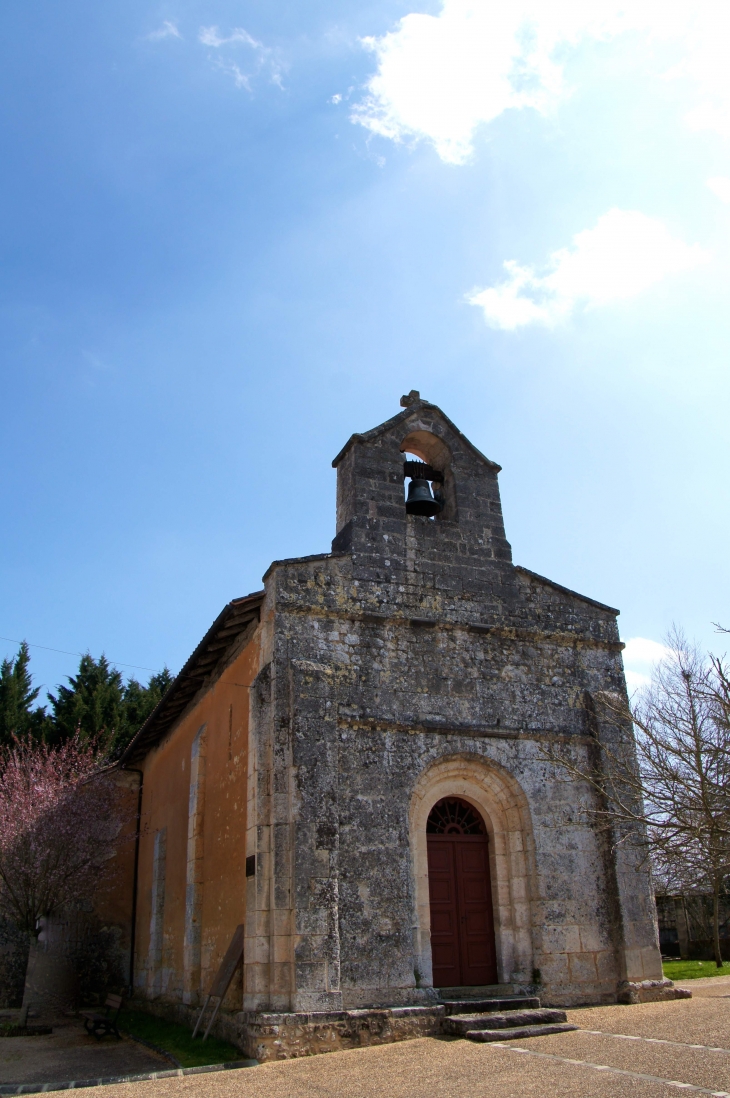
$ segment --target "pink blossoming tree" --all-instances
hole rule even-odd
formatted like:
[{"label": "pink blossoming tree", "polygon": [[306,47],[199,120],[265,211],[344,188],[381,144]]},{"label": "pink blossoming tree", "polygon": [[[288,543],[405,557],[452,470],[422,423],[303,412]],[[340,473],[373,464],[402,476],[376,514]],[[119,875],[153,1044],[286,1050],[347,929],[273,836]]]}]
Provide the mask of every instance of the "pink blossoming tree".
[{"label": "pink blossoming tree", "polygon": [[103,761],[94,745],[81,741],[78,735],[54,748],[29,737],[14,740],[14,744],[0,753],[0,913],[35,940],[40,933],[40,920],[78,901],[91,899],[103,878],[122,823],[117,785],[102,768]]}]

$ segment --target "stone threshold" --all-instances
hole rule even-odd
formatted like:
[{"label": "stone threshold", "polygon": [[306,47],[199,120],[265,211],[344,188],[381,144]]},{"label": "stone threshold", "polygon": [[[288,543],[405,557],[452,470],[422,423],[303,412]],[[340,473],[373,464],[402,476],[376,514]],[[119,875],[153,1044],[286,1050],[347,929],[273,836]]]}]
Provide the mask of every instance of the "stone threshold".
[{"label": "stone threshold", "polygon": [[444,1007],[440,1002],[427,1006],[403,1006],[360,1008],[336,1011],[285,1012],[265,1011],[245,1011],[237,1012],[235,1017],[245,1024],[298,1025],[336,1023],[347,1023],[360,1024],[366,1021],[413,1018],[440,1017],[444,1016]]}]

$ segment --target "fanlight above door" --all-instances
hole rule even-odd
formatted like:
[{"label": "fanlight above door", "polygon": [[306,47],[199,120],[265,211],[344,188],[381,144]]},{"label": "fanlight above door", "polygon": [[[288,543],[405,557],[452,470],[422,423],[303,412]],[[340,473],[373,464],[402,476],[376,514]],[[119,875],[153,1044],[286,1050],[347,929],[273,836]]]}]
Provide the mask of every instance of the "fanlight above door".
[{"label": "fanlight above door", "polygon": [[438,834],[487,835],[486,828],[478,812],[467,802],[455,797],[449,797],[439,800],[429,814],[427,825],[427,834]]}]

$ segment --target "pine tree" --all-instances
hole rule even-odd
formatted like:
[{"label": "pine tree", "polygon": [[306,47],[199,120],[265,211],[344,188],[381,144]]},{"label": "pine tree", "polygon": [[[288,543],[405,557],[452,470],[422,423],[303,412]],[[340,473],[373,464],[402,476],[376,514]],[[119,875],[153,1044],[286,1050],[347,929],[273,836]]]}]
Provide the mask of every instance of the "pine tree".
[{"label": "pine tree", "polygon": [[159,702],[173,681],[173,676],[166,666],[161,673],[154,674],[150,677],[147,687],[142,686],[135,678],[130,679],[126,685],[123,698],[123,723],[117,731],[112,748],[112,753],[116,758],[120,755]]},{"label": "pine tree", "polygon": [[87,653],[81,657],[77,676],[68,676],[68,686],[59,685],[57,695],[48,694],[52,710],[51,718],[52,728],[47,736],[49,742],[59,744],[69,740],[78,733],[82,742],[98,741],[110,749],[118,733],[124,725],[123,703],[124,689],[122,674],[110,665],[103,653],[97,662]]},{"label": "pine tree", "polygon": [[36,738],[41,738],[46,730],[48,719],[44,707],[33,708],[41,688],[33,688],[31,675],[29,669],[30,656],[27,643],[22,642],[15,658],[3,660],[0,666],[0,746],[10,746],[13,740],[13,736],[24,737],[29,734]]},{"label": "pine tree", "polygon": [[4,659],[0,665],[0,747],[12,745],[13,736],[24,737],[28,734],[53,746],[64,744],[78,734],[82,743],[93,742],[111,758],[118,758],[171,685],[173,677],[168,668],[151,676],[146,687],[133,678],[125,684],[121,673],[102,655],[97,662],[89,653],[81,657],[77,674],[67,678],[68,685],[59,685],[56,694],[48,694],[52,712],[48,715],[44,707],[33,708],[41,689],[33,687],[29,667],[30,657],[27,644],[23,643],[14,659]]}]

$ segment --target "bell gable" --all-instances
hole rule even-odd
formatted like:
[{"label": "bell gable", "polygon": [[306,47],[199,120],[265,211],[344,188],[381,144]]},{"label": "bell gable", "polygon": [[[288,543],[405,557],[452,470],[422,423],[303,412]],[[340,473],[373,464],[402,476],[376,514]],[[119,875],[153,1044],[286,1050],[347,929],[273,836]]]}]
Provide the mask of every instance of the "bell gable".
[{"label": "bell gable", "polygon": [[484,456],[458,429],[437,406],[424,400],[414,391],[400,402],[406,404],[402,412],[369,432],[353,435],[333,463],[337,471],[337,533],[332,550],[380,556],[385,543],[389,558],[406,556],[406,541],[416,539],[421,559],[436,563],[443,558],[466,557],[481,565],[488,561],[510,564],[512,551],[505,537],[497,476],[501,467]]}]

